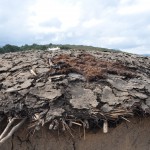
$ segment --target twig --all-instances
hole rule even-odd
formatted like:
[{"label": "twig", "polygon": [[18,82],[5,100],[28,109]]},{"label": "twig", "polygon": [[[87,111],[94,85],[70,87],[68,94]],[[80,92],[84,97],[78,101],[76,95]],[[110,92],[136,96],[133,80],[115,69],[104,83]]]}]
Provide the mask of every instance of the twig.
[{"label": "twig", "polygon": [[0,146],[2,144],[12,136],[23,124],[26,120],[28,118],[25,118],[21,121],[11,129],[11,131],[6,135],[8,136],[6,136],[0,140]]},{"label": "twig", "polygon": [[82,126],[82,124],[76,122],[72,122],[72,124],[75,124],[79,126]]},{"label": "twig", "polygon": [[31,69],[30,72],[32,74],[35,76],[37,75],[33,69]]},{"label": "twig", "polygon": [[4,130],[1,134],[0,136],[0,140],[5,136],[9,129],[11,127],[15,120],[15,118],[12,118],[9,122]]},{"label": "twig", "polygon": [[50,67],[54,65],[53,64],[50,58],[48,60]]},{"label": "twig", "polygon": [[121,118],[128,122],[129,122],[131,121],[126,118],[122,116],[121,117]]}]

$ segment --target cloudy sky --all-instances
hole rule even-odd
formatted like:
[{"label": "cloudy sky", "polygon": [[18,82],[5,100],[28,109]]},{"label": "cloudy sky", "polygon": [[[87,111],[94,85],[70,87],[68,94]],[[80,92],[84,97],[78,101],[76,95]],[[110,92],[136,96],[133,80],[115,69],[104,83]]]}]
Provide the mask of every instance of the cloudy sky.
[{"label": "cloudy sky", "polygon": [[0,0],[0,45],[2,46],[9,43],[10,44],[20,45],[36,43],[41,44],[55,43],[62,44],[71,44],[90,45],[98,47],[103,47],[107,48],[120,49],[129,52],[140,54],[150,54],[150,0],[23,0]]}]

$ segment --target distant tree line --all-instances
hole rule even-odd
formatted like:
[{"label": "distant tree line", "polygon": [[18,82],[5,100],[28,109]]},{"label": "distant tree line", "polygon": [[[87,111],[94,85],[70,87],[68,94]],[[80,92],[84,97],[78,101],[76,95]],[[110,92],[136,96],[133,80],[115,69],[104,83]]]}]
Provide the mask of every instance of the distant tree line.
[{"label": "distant tree line", "polygon": [[0,48],[0,53],[2,54],[3,53],[16,52],[20,51],[35,50],[47,50],[49,48],[56,47],[60,47],[60,49],[67,49],[65,50],[70,49],[70,47],[63,45],[58,45],[50,43],[50,44],[43,45],[35,44],[35,43],[31,45],[26,44],[22,46],[19,47],[19,46],[7,44],[5,46],[1,47]]},{"label": "distant tree line", "polygon": [[47,50],[49,48],[53,48],[58,47],[63,50],[73,49],[82,50],[96,50],[106,52],[111,52],[109,51],[113,52],[111,51],[118,53],[116,52],[120,52],[120,50],[118,50],[103,48],[90,46],[80,45],[73,45],[65,44],[67,45],[55,44],[51,44],[53,43],[43,45],[35,44],[35,43],[31,45],[26,44],[22,46],[19,46],[7,44],[5,46],[1,47],[0,46],[0,51],[1,55],[3,53],[15,52],[20,51],[37,50]]},{"label": "distant tree line", "polygon": [[35,44],[29,45],[25,44],[25,45],[19,47],[19,46],[7,44],[5,46],[1,47],[0,48],[0,53],[16,52],[19,51],[34,50],[46,50],[47,48],[52,46],[52,44],[45,45],[41,45]]}]

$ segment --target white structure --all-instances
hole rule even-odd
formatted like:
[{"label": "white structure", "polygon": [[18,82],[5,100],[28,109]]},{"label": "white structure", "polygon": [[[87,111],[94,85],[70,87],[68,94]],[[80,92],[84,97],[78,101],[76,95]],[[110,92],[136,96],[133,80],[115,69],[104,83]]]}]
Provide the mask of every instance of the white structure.
[{"label": "white structure", "polygon": [[58,47],[54,47],[56,48],[49,48],[46,50],[51,51],[60,50],[60,48]]}]

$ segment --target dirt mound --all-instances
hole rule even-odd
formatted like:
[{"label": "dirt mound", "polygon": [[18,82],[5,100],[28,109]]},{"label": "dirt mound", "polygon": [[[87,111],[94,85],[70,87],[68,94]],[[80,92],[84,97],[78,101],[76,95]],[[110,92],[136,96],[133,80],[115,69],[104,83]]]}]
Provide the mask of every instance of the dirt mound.
[{"label": "dirt mound", "polygon": [[[71,128],[75,125],[84,127],[84,129],[92,129],[94,126],[103,128],[104,132],[107,132],[108,128],[114,126],[114,124],[122,122],[124,120],[128,121],[128,117],[140,115],[149,115],[150,111],[150,57],[144,57],[122,53],[90,51],[86,52],[86,51],[69,50],[67,51],[57,51],[53,52],[43,51],[2,54],[0,58],[0,120],[9,119],[10,121],[8,125],[12,123],[17,125],[28,119],[29,123],[29,129],[37,129],[46,124],[48,124],[50,130],[66,130],[71,134]],[[18,119],[22,119],[19,122]]]}]

